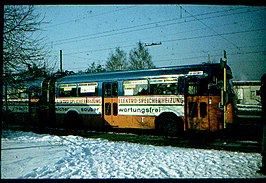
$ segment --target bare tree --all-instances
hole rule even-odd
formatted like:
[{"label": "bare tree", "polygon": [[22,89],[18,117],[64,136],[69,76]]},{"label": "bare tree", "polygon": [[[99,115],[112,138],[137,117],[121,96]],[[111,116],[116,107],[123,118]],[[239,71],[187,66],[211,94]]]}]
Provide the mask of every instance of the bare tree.
[{"label": "bare tree", "polygon": [[107,60],[106,65],[106,69],[109,71],[126,70],[127,68],[127,63],[126,52],[122,50],[118,47],[117,47],[114,54],[113,52],[112,52]]},{"label": "bare tree", "polygon": [[4,73],[9,74],[30,72],[29,71],[31,67],[31,70],[44,66],[44,58],[48,51],[47,51],[42,43],[43,40],[38,33],[40,30],[40,25],[44,23],[44,18],[41,18],[41,15],[34,12],[34,6],[18,5],[8,5],[4,7],[4,19],[3,42],[3,69]]},{"label": "bare tree", "polygon": [[137,48],[132,49],[129,54],[129,58],[130,70],[139,70],[144,69],[155,68],[155,67],[152,61],[151,56],[149,53],[147,48],[145,48],[145,45],[139,41],[137,44]]}]

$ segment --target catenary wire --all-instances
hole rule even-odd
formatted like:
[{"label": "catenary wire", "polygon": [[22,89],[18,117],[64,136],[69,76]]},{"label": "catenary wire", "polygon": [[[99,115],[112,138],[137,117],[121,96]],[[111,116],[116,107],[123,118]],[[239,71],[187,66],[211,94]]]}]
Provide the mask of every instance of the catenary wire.
[{"label": "catenary wire", "polygon": [[[118,32],[117,31],[125,30],[134,28],[139,27],[156,24],[164,22],[175,21],[173,20],[177,20],[180,18],[176,18],[174,19],[163,21],[155,22],[147,24],[137,25],[139,26],[133,26],[115,30],[106,31],[98,33],[87,35],[80,36],[66,39],[61,40],[53,41],[53,44],[56,45],[65,44],[77,41],[81,41],[85,40],[94,39],[98,38],[105,37],[122,34],[127,33],[144,30],[156,28],[161,28],[159,27],[174,25],[182,23],[186,23],[196,21],[196,20],[185,21],[166,24],[165,24],[158,26],[158,25],[146,28],[139,29],[122,32]],[[206,17],[199,20],[203,20],[211,18],[216,18],[224,16],[228,16],[233,15],[247,13],[258,11],[261,11],[261,9],[257,9],[252,11],[250,10],[246,10],[248,11],[235,13],[221,15],[209,17]],[[102,34],[110,33],[112,32],[117,32],[117,33],[115,33],[104,35],[99,35]],[[83,38],[81,39],[77,40],[78,38]],[[84,38],[85,37],[89,37],[89,38]],[[90,37],[91,36],[95,36],[94,37]],[[207,14],[210,15],[210,14],[211,13]],[[201,15],[196,15],[199,16]],[[190,17],[185,17],[188,18]],[[96,36],[97,35],[99,36]],[[74,39],[76,40],[73,40]]]}]

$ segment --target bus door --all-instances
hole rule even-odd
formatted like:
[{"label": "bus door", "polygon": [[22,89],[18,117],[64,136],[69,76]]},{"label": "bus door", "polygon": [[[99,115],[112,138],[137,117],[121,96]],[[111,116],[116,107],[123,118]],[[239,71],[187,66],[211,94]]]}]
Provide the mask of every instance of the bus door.
[{"label": "bus door", "polygon": [[40,108],[39,112],[40,118],[40,122],[42,125],[49,126],[55,124],[55,81],[52,79],[54,78],[47,78],[43,81],[42,86],[42,96],[40,99]]},{"label": "bus door", "polygon": [[28,106],[29,118],[31,125],[35,126],[33,127],[38,127],[40,124],[40,120],[39,111],[41,106],[40,105],[40,99],[41,95],[40,93],[40,89],[41,88],[37,87],[32,86],[34,87],[30,87],[29,86],[28,91],[29,98],[28,103],[29,101]]},{"label": "bus door", "polygon": [[186,77],[185,88],[186,88],[185,95],[186,108],[185,115],[186,113],[187,125],[188,129],[195,130],[210,130],[210,122],[209,117],[210,117],[208,112],[209,110],[209,102],[208,87],[207,78],[202,75],[191,75],[193,76],[188,76]]},{"label": "bus door", "polygon": [[118,127],[118,116],[117,118],[118,113],[118,83],[116,82],[106,82],[104,83],[103,84],[103,104],[102,108],[103,114],[103,119],[105,123],[106,126]]}]

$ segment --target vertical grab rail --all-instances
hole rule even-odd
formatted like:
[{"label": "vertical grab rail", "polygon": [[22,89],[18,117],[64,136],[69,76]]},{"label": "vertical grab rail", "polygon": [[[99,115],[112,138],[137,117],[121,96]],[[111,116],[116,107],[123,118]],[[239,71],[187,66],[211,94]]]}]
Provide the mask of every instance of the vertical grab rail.
[{"label": "vertical grab rail", "polygon": [[226,100],[227,96],[226,98],[227,86],[227,77],[226,79],[227,73],[226,69],[227,62],[226,51],[224,50],[223,52],[224,56],[223,60],[221,60],[223,63],[223,90],[221,100],[222,98],[223,108],[223,125],[224,129],[226,128],[226,124],[227,112],[226,102],[227,98]]}]

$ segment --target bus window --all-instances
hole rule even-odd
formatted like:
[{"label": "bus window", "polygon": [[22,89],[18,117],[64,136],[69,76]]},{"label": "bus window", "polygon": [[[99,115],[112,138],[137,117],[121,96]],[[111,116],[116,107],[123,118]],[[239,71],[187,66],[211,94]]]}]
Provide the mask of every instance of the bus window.
[{"label": "bus window", "polygon": [[32,87],[28,90],[30,90],[30,97],[33,99],[38,99],[41,95],[41,89],[37,87]]},{"label": "bus window", "polygon": [[98,83],[94,82],[92,83],[79,83],[78,86],[78,96],[98,96]]},{"label": "bus window", "polygon": [[219,89],[219,85],[215,83],[210,83],[208,84],[209,94],[212,95],[220,95],[221,90]]},{"label": "bus window", "polygon": [[118,94],[118,86],[117,82],[112,82],[114,83],[105,83],[104,86],[104,95],[106,96],[110,96],[108,97],[113,96],[117,96]]},{"label": "bus window", "polygon": [[8,89],[8,98],[13,99],[21,98],[25,99],[28,98],[28,94],[26,89],[18,89],[10,88],[12,89]]},{"label": "bus window", "polygon": [[114,96],[118,96],[118,86],[117,82],[113,83],[112,84],[112,95]]},{"label": "bus window", "polygon": [[210,76],[210,80],[207,85],[209,93],[209,95],[213,96],[216,95],[220,95],[221,93],[221,91],[218,84],[218,80],[216,76],[212,76],[211,78]]},{"label": "bus window", "polygon": [[105,115],[111,115],[111,104],[112,103],[109,102],[105,103]]},{"label": "bus window", "polygon": [[123,82],[123,91],[125,96],[134,96],[147,95],[148,93],[148,81],[146,80],[128,80]]},{"label": "bus window", "polygon": [[207,104],[205,102],[201,102],[200,105],[200,114],[201,118],[205,118],[207,115]]},{"label": "bus window", "polygon": [[195,82],[189,82],[188,87],[188,94],[193,95],[199,94],[198,93],[198,84]]},{"label": "bus window", "polygon": [[105,96],[111,96],[112,92],[112,88],[111,83],[106,83],[104,88],[104,92]]},{"label": "bus window", "polygon": [[157,78],[155,79],[150,79],[150,94],[155,95],[175,95],[179,94],[178,87],[178,79],[176,78]]},{"label": "bus window", "polygon": [[59,97],[77,97],[77,91],[76,84],[63,84],[59,85]]},{"label": "bus window", "polygon": [[118,104],[117,103],[113,103],[113,115],[116,116],[117,116],[118,112]]},{"label": "bus window", "polygon": [[203,77],[192,77],[189,79],[188,86],[188,94],[191,95],[200,95],[204,96],[208,95],[208,83],[207,78]]},{"label": "bus window", "polygon": [[23,99],[28,98],[28,94],[26,92],[22,92],[20,93],[19,94],[19,98],[25,98]]}]

